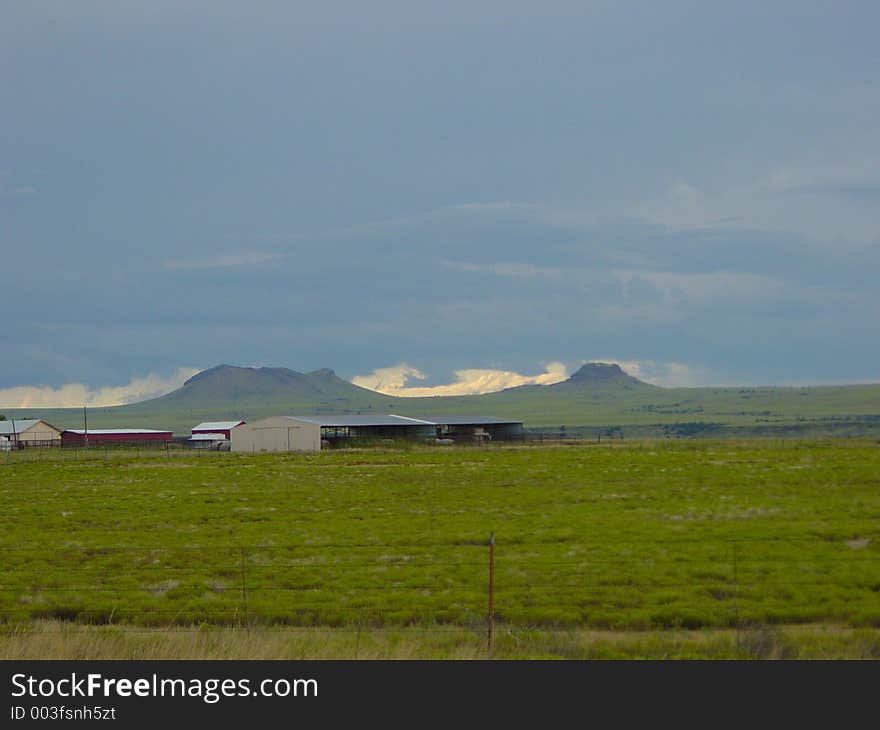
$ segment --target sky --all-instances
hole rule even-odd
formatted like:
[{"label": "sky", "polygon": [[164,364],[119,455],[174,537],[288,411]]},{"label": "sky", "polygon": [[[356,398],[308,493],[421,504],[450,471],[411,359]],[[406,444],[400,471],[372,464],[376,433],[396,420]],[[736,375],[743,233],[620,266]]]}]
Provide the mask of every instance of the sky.
[{"label": "sky", "polygon": [[342,377],[395,390],[486,387],[559,378],[587,361],[619,362],[658,385],[880,382],[880,124],[880,6],[875,2],[484,2],[301,2],[12,0],[3,4],[0,44],[0,277],[6,303],[0,337],[0,406],[125,402],[176,387],[189,373],[222,363],[334,370]]}]

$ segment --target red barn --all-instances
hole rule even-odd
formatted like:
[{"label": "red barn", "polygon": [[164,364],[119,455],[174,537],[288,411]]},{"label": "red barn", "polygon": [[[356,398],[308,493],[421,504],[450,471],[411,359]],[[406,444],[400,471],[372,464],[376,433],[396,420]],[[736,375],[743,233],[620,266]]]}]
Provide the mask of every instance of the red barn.
[{"label": "red barn", "polygon": [[105,445],[123,445],[160,444],[172,441],[172,432],[148,429],[100,429],[85,431],[81,429],[64,430],[61,436],[61,447],[71,447],[84,446],[87,442],[90,446]]}]

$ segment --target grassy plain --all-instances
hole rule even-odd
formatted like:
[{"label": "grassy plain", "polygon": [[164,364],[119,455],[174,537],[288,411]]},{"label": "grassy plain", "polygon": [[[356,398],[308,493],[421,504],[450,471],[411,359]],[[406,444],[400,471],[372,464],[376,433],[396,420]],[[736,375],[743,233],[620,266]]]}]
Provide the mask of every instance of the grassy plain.
[{"label": "grassy plain", "polygon": [[174,634],[143,633],[160,626],[215,642],[246,629],[297,655],[303,638],[335,631],[324,653],[350,655],[353,634],[382,654],[448,656],[480,645],[486,615],[488,535],[496,533],[496,611],[501,655],[594,655],[601,649],[610,655],[729,655],[755,643],[786,655],[876,656],[880,615],[880,446],[874,441],[666,441],[621,444],[468,448],[421,447],[277,455],[43,452],[0,454],[0,552],[3,562],[0,617],[5,627],[4,652],[14,654],[24,637],[57,636],[45,626],[75,627],[136,649],[142,636],[167,643]]}]

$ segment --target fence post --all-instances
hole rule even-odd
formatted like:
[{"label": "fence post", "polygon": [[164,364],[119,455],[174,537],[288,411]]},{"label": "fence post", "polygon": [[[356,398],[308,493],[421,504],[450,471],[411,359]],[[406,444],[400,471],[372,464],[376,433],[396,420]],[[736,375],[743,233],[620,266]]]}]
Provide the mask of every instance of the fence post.
[{"label": "fence post", "polygon": [[489,573],[488,596],[488,610],[487,651],[488,658],[491,658],[493,632],[494,626],[494,551],[495,545],[494,532],[491,532],[489,540]]},{"label": "fence post", "polygon": [[734,593],[735,646],[738,653],[740,647],[740,619],[738,603],[739,593],[738,566],[738,553],[736,540],[732,540],[732,563],[733,571]]},{"label": "fence post", "polygon": [[246,574],[245,573],[245,549],[241,546],[240,551],[241,588],[242,592],[242,604],[245,626],[249,624],[247,601]]}]

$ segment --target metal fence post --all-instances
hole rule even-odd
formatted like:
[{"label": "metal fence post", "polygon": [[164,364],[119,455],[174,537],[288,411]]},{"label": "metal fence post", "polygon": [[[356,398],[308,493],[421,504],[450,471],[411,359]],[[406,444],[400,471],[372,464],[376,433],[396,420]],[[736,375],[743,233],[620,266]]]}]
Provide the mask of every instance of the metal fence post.
[{"label": "metal fence post", "polygon": [[738,603],[739,593],[738,566],[738,553],[736,540],[732,540],[732,561],[734,589],[734,602],[735,642],[736,650],[739,651],[740,647],[740,619]]},{"label": "metal fence post", "polygon": [[489,540],[489,573],[488,596],[488,608],[487,651],[487,655],[491,658],[493,632],[494,626],[494,553],[495,545],[494,532],[491,532]]},{"label": "metal fence post", "polygon": [[241,546],[240,551],[241,588],[242,592],[242,605],[245,625],[247,626],[249,623],[247,600],[246,575],[245,570],[245,549]]}]

